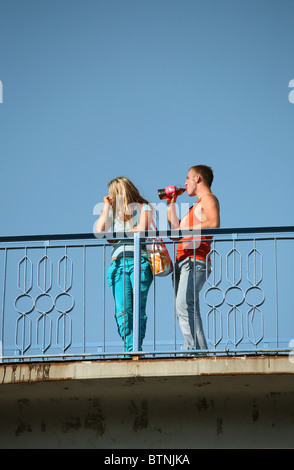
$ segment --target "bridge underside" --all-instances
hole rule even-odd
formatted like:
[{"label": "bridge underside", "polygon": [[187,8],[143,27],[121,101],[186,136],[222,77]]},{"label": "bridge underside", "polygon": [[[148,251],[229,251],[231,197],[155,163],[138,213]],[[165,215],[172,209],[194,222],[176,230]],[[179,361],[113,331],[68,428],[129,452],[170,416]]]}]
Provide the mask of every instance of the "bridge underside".
[{"label": "bridge underside", "polygon": [[156,359],[53,363],[4,364],[0,366],[0,401],[1,405],[0,428],[0,448],[55,448],[158,449],[233,448],[294,448],[294,366],[287,357],[265,357],[230,357],[165,360]]}]

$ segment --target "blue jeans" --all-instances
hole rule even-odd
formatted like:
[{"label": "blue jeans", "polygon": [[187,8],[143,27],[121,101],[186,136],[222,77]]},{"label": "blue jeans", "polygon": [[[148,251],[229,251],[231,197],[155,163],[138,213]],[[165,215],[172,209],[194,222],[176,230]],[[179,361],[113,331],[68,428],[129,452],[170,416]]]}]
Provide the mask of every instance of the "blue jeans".
[{"label": "blue jeans", "polygon": [[206,266],[206,262],[197,260],[195,262],[193,258],[187,258],[180,261],[177,260],[175,264],[175,281],[176,307],[177,315],[180,327],[185,340],[184,345],[184,350],[189,350],[208,349],[203,329],[202,321],[200,313],[199,300],[199,294],[206,280],[206,271],[208,276],[211,270],[210,263]]},{"label": "blue jeans", "polygon": [[[119,334],[124,342],[124,351],[133,351],[133,297],[134,275],[134,257],[126,257],[113,260],[108,270],[107,277],[108,283],[111,288],[115,302],[115,316]],[[146,307],[148,291],[153,280],[153,276],[148,259],[147,257],[141,257],[141,299],[140,322],[140,345],[141,347],[146,331],[147,320],[146,311]]]}]

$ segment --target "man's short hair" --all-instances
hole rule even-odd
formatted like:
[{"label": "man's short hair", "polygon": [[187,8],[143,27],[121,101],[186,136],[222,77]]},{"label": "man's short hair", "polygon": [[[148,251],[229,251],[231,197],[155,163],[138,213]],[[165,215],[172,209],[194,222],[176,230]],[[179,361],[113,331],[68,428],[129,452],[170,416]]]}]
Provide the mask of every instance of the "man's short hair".
[{"label": "man's short hair", "polygon": [[212,185],[213,179],[214,177],[212,168],[208,166],[204,165],[197,165],[191,167],[190,170],[194,170],[193,171],[201,176],[205,184],[210,187]]}]

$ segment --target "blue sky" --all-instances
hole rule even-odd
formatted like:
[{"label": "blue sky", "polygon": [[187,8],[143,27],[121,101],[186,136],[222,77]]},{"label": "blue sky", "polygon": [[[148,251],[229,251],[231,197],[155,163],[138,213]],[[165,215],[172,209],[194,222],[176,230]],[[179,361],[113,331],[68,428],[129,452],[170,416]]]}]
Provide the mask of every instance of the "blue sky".
[{"label": "blue sky", "polygon": [[[95,218],[93,208],[107,192],[107,182],[115,176],[126,175],[137,185],[145,197],[152,202],[158,202],[157,188],[172,184],[183,184],[189,167],[196,164],[207,164],[214,168],[215,180],[212,188],[221,203],[222,227],[293,225],[293,156],[294,104],[289,101],[289,83],[294,77],[294,0],[0,0],[0,77],[3,87],[3,101],[0,105],[0,208],[1,216],[0,235],[17,235],[91,232]],[[191,202],[187,196],[183,196],[182,202]]]}]

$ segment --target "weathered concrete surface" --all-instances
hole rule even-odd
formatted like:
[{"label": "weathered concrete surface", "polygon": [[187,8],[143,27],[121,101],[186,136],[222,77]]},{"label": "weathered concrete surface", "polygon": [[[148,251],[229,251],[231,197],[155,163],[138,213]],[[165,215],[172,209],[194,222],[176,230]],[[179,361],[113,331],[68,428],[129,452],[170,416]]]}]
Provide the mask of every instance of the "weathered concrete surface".
[{"label": "weathered concrete surface", "polygon": [[289,356],[240,356],[238,357],[210,357],[187,359],[161,359],[121,360],[57,362],[6,364],[0,365],[0,384],[18,383],[46,381],[71,380],[98,379],[134,377],[166,377],[216,375],[228,375],[265,374],[269,375],[278,374],[289,374],[294,376],[294,364],[289,361]]},{"label": "weathered concrete surface", "polygon": [[261,447],[294,448],[294,366],[287,357],[268,357],[207,358],[196,359],[156,360],[148,359],[137,361],[125,360],[109,361],[0,365],[0,448],[106,448],[110,449],[131,448],[161,449]]}]

